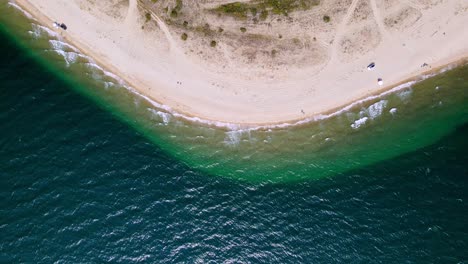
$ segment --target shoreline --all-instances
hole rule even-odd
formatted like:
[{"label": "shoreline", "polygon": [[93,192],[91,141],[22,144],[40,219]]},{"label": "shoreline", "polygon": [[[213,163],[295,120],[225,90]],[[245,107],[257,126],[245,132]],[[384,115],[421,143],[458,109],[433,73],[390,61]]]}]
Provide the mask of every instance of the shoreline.
[{"label": "shoreline", "polygon": [[[408,75],[398,81],[362,95],[358,97],[349,99],[343,104],[338,105],[332,108],[325,109],[316,113],[308,114],[304,117],[273,121],[274,122],[226,122],[226,120],[216,120],[200,115],[195,115],[182,106],[178,109],[177,102],[173,102],[162,93],[159,98],[147,93],[148,90],[143,88],[146,84],[130,76],[117,68],[106,60],[105,56],[100,56],[98,51],[95,52],[83,42],[67,33],[62,31],[58,35],[65,41],[71,44],[75,47],[83,54],[90,57],[98,66],[121,79],[123,81],[128,84],[128,89],[147,100],[156,107],[167,111],[174,116],[179,117],[194,122],[202,123],[219,127],[242,129],[260,129],[279,128],[287,126],[296,126],[305,124],[335,115],[358,104],[378,98],[386,94],[408,87],[409,83],[413,84],[448,70],[468,63],[468,53],[460,54],[431,63],[431,68],[426,70],[419,70],[416,74]],[[30,14],[38,22],[42,25],[50,29],[48,25],[52,24],[53,20],[36,8],[27,0],[17,0],[12,2],[18,5]],[[168,103],[163,101],[167,99]]]},{"label": "shoreline", "polygon": [[314,122],[330,118],[349,110],[358,105],[374,100],[410,87],[423,81],[459,67],[462,67],[468,64],[468,57],[464,57],[455,61],[425,72],[420,75],[405,80],[393,86],[386,87],[375,93],[351,102],[347,104],[319,114],[301,119],[275,123],[268,123],[244,124],[228,123],[202,119],[198,117],[187,116],[174,111],[171,109],[166,109],[165,106],[160,104],[132,89],[132,91],[143,97],[156,107],[167,111],[172,115],[194,123],[199,123],[220,128],[229,128],[236,131],[249,131],[273,129],[278,129],[287,127],[307,125]]}]

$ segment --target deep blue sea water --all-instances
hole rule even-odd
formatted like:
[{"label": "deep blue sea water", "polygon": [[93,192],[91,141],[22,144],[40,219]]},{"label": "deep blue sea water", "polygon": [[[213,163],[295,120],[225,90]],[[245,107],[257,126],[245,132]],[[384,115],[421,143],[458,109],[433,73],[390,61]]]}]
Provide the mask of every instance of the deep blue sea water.
[{"label": "deep blue sea water", "polygon": [[39,64],[7,37],[0,34],[0,83],[0,263],[97,263],[104,262],[133,263],[137,262],[154,263],[468,263],[468,124],[461,125],[453,132],[433,144],[396,158],[322,179],[281,184],[253,183],[212,176],[191,168],[167,153],[139,132],[121,121],[116,115],[75,91],[51,70]]}]

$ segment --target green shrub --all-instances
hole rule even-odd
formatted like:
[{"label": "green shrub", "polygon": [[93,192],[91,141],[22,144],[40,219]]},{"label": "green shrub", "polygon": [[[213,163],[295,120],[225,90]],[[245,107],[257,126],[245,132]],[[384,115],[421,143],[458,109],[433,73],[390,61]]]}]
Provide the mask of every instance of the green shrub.
[{"label": "green shrub", "polygon": [[177,0],[176,3],[176,5],[174,9],[178,12],[182,9],[183,5],[183,4],[182,0]]},{"label": "green shrub", "polygon": [[212,40],[210,44],[211,47],[216,47],[217,46],[217,42],[213,40]]},{"label": "green shrub", "polygon": [[260,15],[260,19],[262,20],[266,20],[268,16],[268,10],[265,10],[265,9],[261,11]]},{"label": "green shrub", "polygon": [[283,15],[288,16],[289,13],[298,10],[307,10],[319,4],[321,0],[254,0],[256,1],[242,2],[233,2],[228,4],[224,4],[210,10],[217,13],[219,15],[224,14],[229,15],[235,18],[242,19],[246,19],[249,10],[254,18],[261,9],[260,16],[260,20],[265,20],[268,16],[269,12],[278,15],[282,14]]},{"label": "green shrub", "polygon": [[214,10],[218,12],[227,14],[237,18],[244,19],[247,17],[248,6],[249,5],[245,3],[235,2],[234,3],[224,4],[220,6],[215,9]]},{"label": "green shrub", "polygon": [[151,15],[148,11],[145,15],[146,21],[147,22],[151,20]]},{"label": "green shrub", "polygon": [[327,23],[330,22],[331,18],[327,15],[326,15],[324,16],[323,17],[323,21]]},{"label": "green shrub", "polygon": [[254,7],[250,8],[250,9],[252,16],[256,16],[257,14],[257,8]]},{"label": "green shrub", "polygon": [[185,33],[184,32],[181,36],[181,39],[184,41],[186,41],[188,37],[189,36]]},{"label": "green shrub", "polygon": [[244,33],[248,30],[244,27],[241,27],[240,30],[243,34]]}]

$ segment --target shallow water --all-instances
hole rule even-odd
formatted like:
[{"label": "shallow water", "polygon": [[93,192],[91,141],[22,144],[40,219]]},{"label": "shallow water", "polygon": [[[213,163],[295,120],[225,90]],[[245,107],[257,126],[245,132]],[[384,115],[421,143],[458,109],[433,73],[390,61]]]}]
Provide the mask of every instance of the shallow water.
[{"label": "shallow water", "polygon": [[[153,263],[195,262],[274,263],[399,263],[403,262],[442,263],[463,263],[468,261],[468,229],[466,223],[468,212],[467,67],[460,68],[422,84],[363,104],[347,112],[329,119],[297,127],[274,130],[244,131],[223,129],[190,123],[166,113],[130,93],[111,77],[93,68],[86,58],[73,54],[73,48],[50,40],[46,33],[4,5],[0,3],[0,46],[3,54],[0,61],[0,263],[148,262]],[[84,78],[75,77],[85,71]]]}]

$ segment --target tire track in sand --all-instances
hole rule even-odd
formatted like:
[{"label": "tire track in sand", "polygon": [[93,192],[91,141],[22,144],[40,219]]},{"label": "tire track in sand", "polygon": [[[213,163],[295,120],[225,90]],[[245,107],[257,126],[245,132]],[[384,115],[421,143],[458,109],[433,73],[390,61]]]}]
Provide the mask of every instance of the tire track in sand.
[{"label": "tire track in sand", "polygon": [[333,65],[337,60],[337,55],[340,41],[345,34],[347,26],[348,23],[356,8],[357,4],[360,0],[353,0],[350,7],[348,9],[346,14],[341,22],[337,28],[335,36],[333,40],[332,51],[331,58],[329,62],[329,65]]}]

